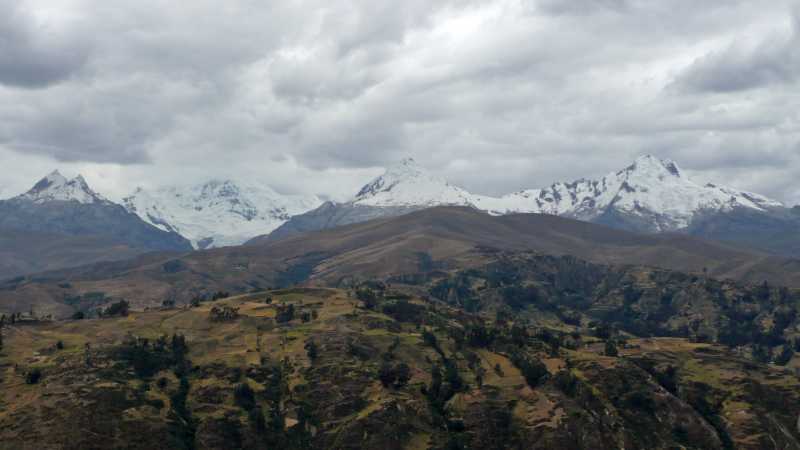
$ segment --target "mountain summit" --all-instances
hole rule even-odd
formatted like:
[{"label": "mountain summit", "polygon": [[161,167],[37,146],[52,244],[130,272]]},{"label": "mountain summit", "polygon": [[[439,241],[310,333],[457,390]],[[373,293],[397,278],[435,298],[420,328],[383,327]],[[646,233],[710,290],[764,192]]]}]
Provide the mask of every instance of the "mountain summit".
[{"label": "mountain summit", "polygon": [[444,205],[457,205],[464,206],[472,204],[472,195],[459,187],[452,185],[443,178],[432,175],[411,158],[406,158],[399,163],[388,168],[383,175],[376,178],[363,187],[351,202],[356,205],[388,207],[405,207],[410,206],[421,207]]},{"label": "mountain summit", "polygon": [[20,200],[26,200],[41,204],[42,203],[57,201],[76,202],[83,204],[103,203],[108,201],[89,187],[85,179],[80,174],[71,180],[64,177],[57,169],[43,178],[38,182],[27,192],[17,197]]}]

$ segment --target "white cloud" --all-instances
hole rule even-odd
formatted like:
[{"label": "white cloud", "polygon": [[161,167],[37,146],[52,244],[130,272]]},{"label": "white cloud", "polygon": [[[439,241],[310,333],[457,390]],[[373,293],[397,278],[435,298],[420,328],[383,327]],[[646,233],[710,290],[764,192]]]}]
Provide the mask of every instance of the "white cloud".
[{"label": "white cloud", "polygon": [[157,0],[97,2],[82,0],[29,0],[22,4],[0,0],[0,17],[23,17],[9,26],[0,61],[0,166],[15,168],[2,183],[7,192],[22,190],[54,166],[85,173],[89,181],[119,197],[138,184],[182,183],[205,177],[258,177],[287,192],[320,193],[343,199],[387,164],[409,155],[472,190],[494,194],[617,170],[642,152],[675,158],[686,168],[788,201],[800,197],[791,180],[800,176],[800,120],[796,52],[797,29],[792,27],[791,0],[776,0],[769,9],[752,2],[726,0],[658,2],[639,0],[583,0],[579,3],[510,0],[437,2],[365,0],[274,2],[201,0],[185,4]]}]

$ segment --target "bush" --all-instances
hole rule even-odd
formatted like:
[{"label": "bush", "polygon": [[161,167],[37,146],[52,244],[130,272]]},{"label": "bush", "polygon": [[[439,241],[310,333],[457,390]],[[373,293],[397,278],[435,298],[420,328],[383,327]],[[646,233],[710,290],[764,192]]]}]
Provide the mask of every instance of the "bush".
[{"label": "bush", "polygon": [[71,316],[72,320],[83,320],[85,317],[85,313],[82,311],[77,311]]}]

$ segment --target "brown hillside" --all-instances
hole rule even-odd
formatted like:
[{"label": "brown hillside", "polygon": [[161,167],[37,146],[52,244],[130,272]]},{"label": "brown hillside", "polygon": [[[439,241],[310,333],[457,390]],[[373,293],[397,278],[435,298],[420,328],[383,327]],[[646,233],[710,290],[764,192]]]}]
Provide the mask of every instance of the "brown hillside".
[{"label": "brown hillside", "polygon": [[363,279],[415,274],[444,269],[470,267],[485,261],[493,250],[527,250],[556,255],[570,254],[593,262],[652,266],[688,272],[701,272],[705,267],[712,276],[754,282],[768,281],[779,285],[800,286],[800,264],[796,261],[741,250],[680,235],[643,235],[615,230],[602,226],[550,216],[527,214],[494,217],[468,208],[440,207],[417,212],[395,218],[377,220],[270,242],[190,253],[180,257],[148,255],[132,261],[107,263],[50,273],[3,285],[0,291],[0,312],[28,311],[31,306],[41,314],[69,315],[78,307],[85,307],[85,293],[94,293],[93,298],[126,298],[136,307],[160,305],[163,301],[188,302],[192,297],[218,291],[241,292],[302,282],[321,285],[337,285],[352,278]]}]

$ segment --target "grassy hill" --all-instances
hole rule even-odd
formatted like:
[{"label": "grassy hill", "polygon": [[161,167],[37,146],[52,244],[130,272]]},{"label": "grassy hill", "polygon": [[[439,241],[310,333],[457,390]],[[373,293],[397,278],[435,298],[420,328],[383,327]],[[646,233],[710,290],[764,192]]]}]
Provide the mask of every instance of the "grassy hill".
[{"label": "grassy hill", "polygon": [[233,449],[238,448],[375,448],[398,449],[457,448],[631,448],[665,449],[670,448],[798,448],[800,436],[796,426],[800,396],[800,383],[788,369],[760,364],[719,345],[665,337],[640,338],[620,330],[598,336],[597,324],[533,323],[525,314],[502,318],[488,307],[477,313],[414,292],[417,286],[365,284],[351,290],[308,288],[286,289],[198,303],[191,307],[128,313],[125,317],[59,322],[5,322],[0,360],[0,448],[28,449],[161,448]]}]

